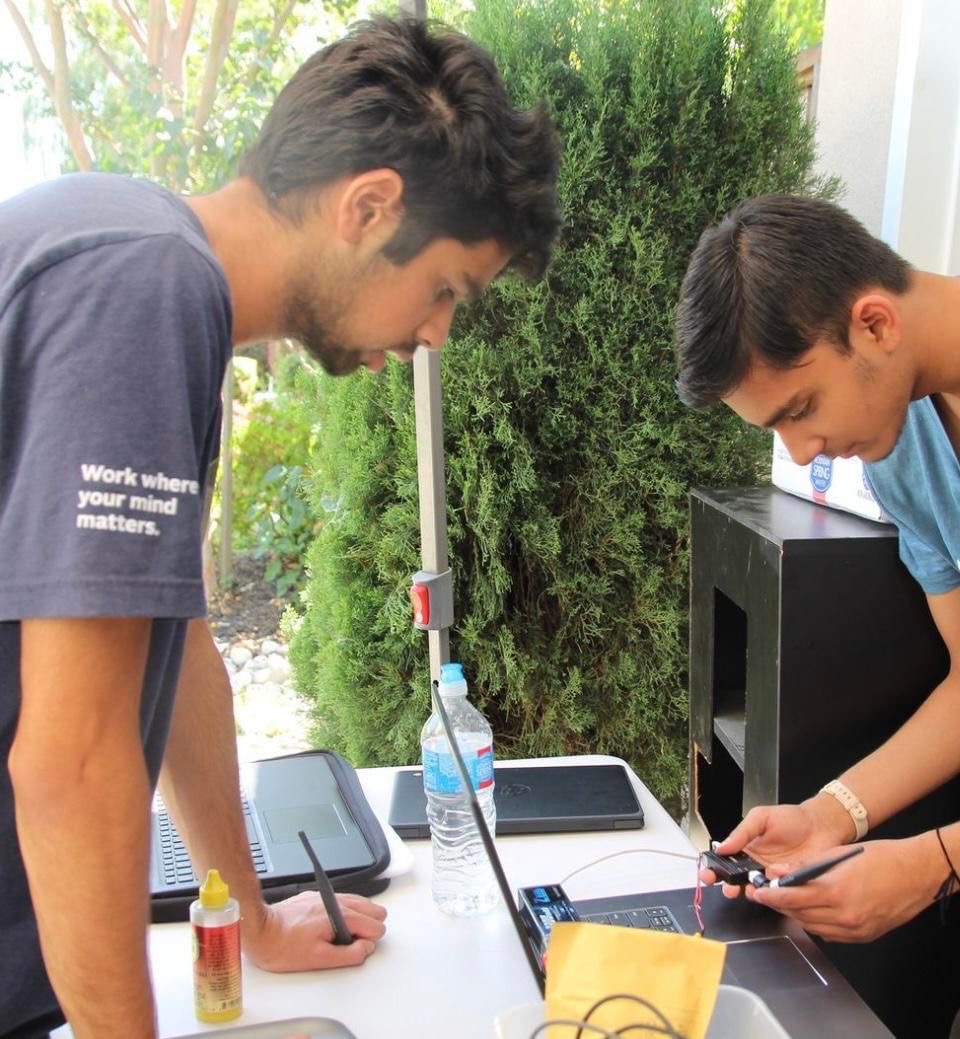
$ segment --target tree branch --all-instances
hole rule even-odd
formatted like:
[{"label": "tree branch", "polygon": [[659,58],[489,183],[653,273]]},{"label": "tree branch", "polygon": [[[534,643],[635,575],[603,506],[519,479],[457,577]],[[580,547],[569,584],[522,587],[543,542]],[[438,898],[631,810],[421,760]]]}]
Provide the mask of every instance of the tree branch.
[{"label": "tree branch", "polygon": [[126,77],[101,44],[91,29],[87,20],[77,0],[67,0],[80,32],[86,37],[92,47],[107,69],[119,82],[125,89],[129,89],[129,83]]},{"label": "tree branch", "polygon": [[25,19],[13,0],[5,0],[6,5],[16,26],[28,50],[32,62],[37,73],[43,81],[51,97],[54,97],[55,90],[53,74],[42,59],[31,31]]},{"label": "tree branch", "polygon": [[212,111],[216,96],[217,81],[227,56],[230,41],[232,36],[239,0],[218,0],[213,20],[211,38],[204,71],[203,81],[192,125],[195,132],[199,133],[206,123]]},{"label": "tree branch", "polygon": [[286,0],[284,7],[276,13],[271,30],[264,44],[257,52],[243,78],[244,85],[248,87],[253,83],[260,69],[260,64],[263,59],[271,50],[279,38],[296,5],[299,0]]},{"label": "tree branch", "polygon": [[147,46],[146,55],[148,65],[159,70],[163,63],[168,27],[167,13],[165,0],[149,0],[147,30]]},{"label": "tree branch", "polygon": [[147,51],[147,46],[142,27],[137,16],[128,5],[125,0],[112,0],[112,6],[126,26],[131,35],[145,55]]},{"label": "tree branch", "polygon": [[179,19],[168,33],[163,63],[163,78],[165,83],[172,88],[177,96],[176,102],[171,99],[171,107],[178,115],[182,113],[183,98],[185,93],[185,54],[192,29],[196,8],[196,0],[184,0]]},{"label": "tree branch", "polygon": [[53,93],[54,104],[67,136],[68,143],[79,168],[84,171],[92,169],[94,164],[86,143],[81,124],[73,105],[70,90],[70,73],[63,22],[59,6],[54,0],[46,0],[45,6],[54,54]]},{"label": "tree branch", "polygon": [[197,4],[196,0],[184,0],[180,15],[173,32],[171,44],[171,49],[177,53],[179,61],[182,61],[192,29]]}]

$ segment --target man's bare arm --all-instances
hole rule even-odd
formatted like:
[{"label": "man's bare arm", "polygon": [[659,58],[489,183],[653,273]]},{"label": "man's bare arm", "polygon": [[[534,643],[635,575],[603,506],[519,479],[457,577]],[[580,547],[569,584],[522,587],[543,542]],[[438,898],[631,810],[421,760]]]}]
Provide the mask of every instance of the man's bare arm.
[{"label": "man's bare arm", "polygon": [[358,940],[347,946],[332,945],[333,931],[319,895],[309,891],[269,907],[264,904],[252,862],[240,804],[236,739],[231,685],[224,665],[205,620],[190,621],[173,718],[161,776],[161,791],[188,848],[196,872],[202,877],[211,866],[218,869],[241,904],[243,949],[261,968],[277,971],[316,969],[357,965],[374,951],[375,943],[384,935],[384,909],[359,895],[339,897],[347,925]]},{"label": "man's bare arm", "polygon": [[41,946],[51,983],[77,1039],[126,1039],[155,1036],[154,1012],[147,963],[146,944],[150,790],[140,735],[139,707],[150,628],[148,619],[31,619],[21,622],[21,713],[9,760],[18,835],[37,919]]},{"label": "man's bare arm", "polygon": [[195,871],[202,880],[209,868],[217,868],[242,907],[244,936],[262,924],[264,909],[259,884],[252,861],[239,796],[239,776],[232,694],[229,677],[205,620],[197,619],[189,622],[177,695],[160,778],[160,790],[188,848]]}]

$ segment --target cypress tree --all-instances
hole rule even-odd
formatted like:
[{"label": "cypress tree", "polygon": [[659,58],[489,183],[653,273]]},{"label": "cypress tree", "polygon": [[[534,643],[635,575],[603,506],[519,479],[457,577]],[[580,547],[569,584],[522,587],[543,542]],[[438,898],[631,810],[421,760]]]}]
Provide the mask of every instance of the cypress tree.
[{"label": "cypress tree", "polygon": [[[560,187],[566,225],[554,262],[544,282],[532,288],[508,276],[458,319],[442,362],[450,556],[454,575],[456,622],[451,634],[451,657],[463,661],[474,699],[493,723],[500,758],[594,752],[625,757],[656,794],[675,806],[686,777],[687,500],[690,487],[754,484],[767,470],[770,442],[724,409],[696,414],[682,407],[675,394],[671,320],[686,262],[701,230],[739,200],[766,191],[822,193],[832,189],[814,178],[812,132],[803,115],[792,53],[771,22],[768,0],[743,0],[732,12],[708,0],[610,0],[599,6],[579,0],[478,0],[466,30],[492,52],[518,105],[548,99],[560,127],[565,155]],[[322,428],[311,462],[313,504],[328,518],[309,555],[310,578],[290,651],[299,687],[314,699],[318,741],[336,747],[358,765],[416,761],[419,729],[429,710],[427,638],[411,626],[407,588],[420,562],[412,372],[392,363],[384,374],[336,380],[317,374],[300,379]]]}]

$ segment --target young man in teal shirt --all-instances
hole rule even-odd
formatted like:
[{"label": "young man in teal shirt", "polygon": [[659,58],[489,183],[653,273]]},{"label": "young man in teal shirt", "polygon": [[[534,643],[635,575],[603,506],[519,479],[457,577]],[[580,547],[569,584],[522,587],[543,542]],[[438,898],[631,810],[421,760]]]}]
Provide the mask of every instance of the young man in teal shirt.
[{"label": "young man in teal shirt", "polygon": [[[722,401],[750,424],[778,431],[796,463],[805,465],[818,455],[862,458],[874,495],[899,528],[902,560],[926,592],[931,614],[951,656],[951,672],[907,722],[883,745],[802,804],[755,807],[718,848],[723,854],[745,849],[780,875],[796,865],[826,858],[960,772],[960,399],[960,281],[914,269],[839,207],[806,198],[763,196],[743,203],[701,237],[684,278],[677,318],[678,392],[687,405],[702,407]],[[867,842],[864,853],[803,887],[748,889],[747,896],[795,918],[805,929],[833,941],[869,941],[900,925],[960,885],[960,823],[904,839]]]}]

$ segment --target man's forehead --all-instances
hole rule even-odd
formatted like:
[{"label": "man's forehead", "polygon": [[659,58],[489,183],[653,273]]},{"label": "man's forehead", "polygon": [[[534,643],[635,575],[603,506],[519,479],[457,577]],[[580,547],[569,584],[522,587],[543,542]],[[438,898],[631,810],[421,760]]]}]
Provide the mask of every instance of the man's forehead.
[{"label": "man's forehead", "polygon": [[803,397],[809,390],[811,359],[791,368],[777,368],[761,362],[754,363],[736,388],[723,398],[723,402],[750,424],[764,428],[772,428],[801,403]]},{"label": "man's forehead", "polygon": [[453,241],[453,247],[446,252],[447,273],[456,280],[458,288],[472,300],[480,297],[491,282],[505,269],[511,258],[510,252],[497,241],[492,239],[469,245]]}]

